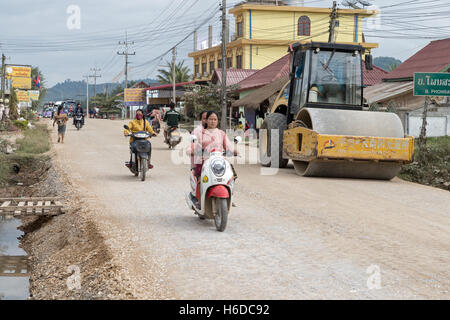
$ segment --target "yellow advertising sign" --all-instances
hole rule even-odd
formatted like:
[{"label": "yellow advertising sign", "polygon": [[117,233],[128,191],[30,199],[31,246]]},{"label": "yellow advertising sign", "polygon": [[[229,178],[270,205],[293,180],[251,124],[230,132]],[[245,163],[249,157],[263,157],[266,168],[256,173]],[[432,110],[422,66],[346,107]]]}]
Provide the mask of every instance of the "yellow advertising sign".
[{"label": "yellow advertising sign", "polygon": [[38,101],[39,100],[39,96],[40,94],[39,90],[30,90],[29,92],[28,90],[28,95],[30,99],[34,101]]},{"label": "yellow advertising sign", "polygon": [[19,89],[31,89],[31,78],[19,77],[12,77],[12,87]]},{"label": "yellow advertising sign", "polygon": [[16,90],[17,100],[19,102],[30,102],[30,97],[28,96],[28,92],[24,90]]},{"label": "yellow advertising sign", "polygon": [[6,70],[7,77],[11,78],[12,77],[18,77],[31,78],[31,67],[15,66],[8,66],[7,65]]},{"label": "yellow advertising sign", "polygon": [[132,89],[125,89],[124,92],[124,101],[125,105],[138,105],[145,104],[146,99],[145,94],[145,90],[141,88],[134,88]]}]

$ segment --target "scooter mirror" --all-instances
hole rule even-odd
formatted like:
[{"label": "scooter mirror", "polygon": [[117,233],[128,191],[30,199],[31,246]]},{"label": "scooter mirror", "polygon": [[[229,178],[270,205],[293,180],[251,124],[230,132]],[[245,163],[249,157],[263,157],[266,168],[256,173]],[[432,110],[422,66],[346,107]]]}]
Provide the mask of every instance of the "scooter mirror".
[{"label": "scooter mirror", "polygon": [[240,136],[236,136],[234,139],[234,143],[237,144],[241,143],[242,141],[242,137]]},{"label": "scooter mirror", "polygon": [[198,138],[196,137],[198,136],[192,135],[190,137],[191,142],[193,143],[197,142]]},{"label": "scooter mirror", "polygon": [[125,128],[123,129],[129,130],[129,127],[126,125],[122,126]]}]

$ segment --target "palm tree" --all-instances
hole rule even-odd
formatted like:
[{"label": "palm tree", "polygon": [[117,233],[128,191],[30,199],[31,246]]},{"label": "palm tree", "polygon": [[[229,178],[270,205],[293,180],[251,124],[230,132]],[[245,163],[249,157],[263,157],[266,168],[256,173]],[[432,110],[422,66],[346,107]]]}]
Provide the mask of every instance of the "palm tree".
[{"label": "palm tree", "polygon": [[[177,83],[189,81],[191,77],[189,73],[190,71],[188,67],[184,65],[184,60],[175,65],[175,72],[176,76],[175,78]],[[162,84],[168,84],[173,82],[173,71],[172,73],[173,63],[171,62],[167,62],[167,66],[163,69],[158,69],[159,75],[156,77],[158,77],[158,81]]]}]

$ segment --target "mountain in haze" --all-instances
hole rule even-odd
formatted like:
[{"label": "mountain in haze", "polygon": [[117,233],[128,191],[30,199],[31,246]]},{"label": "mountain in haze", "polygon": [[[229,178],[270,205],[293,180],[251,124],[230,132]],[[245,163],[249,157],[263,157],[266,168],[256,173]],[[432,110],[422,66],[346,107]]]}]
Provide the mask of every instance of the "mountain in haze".
[{"label": "mountain in haze", "polygon": [[[59,101],[67,99],[81,100],[82,101],[86,99],[86,83],[83,81],[73,81],[68,79],[63,82],[58,83],[54,86],[48,89],[45,99],[46,102],[51,101]],[[118,86],[124,86],[124,82],[120,83],[102,83],[96,85],[96,93],[105,93],[106,89],[109,94]],[[89,98],[94,97],[94,85],[89,83]],[[153,79],[145,79],[143,80],[138,80],[137,82],[143,81],[149,84],[154,84],[159,82]]]},{"label": "mountain in haze", "polygon": [[393,57],[375,57],[373,61],[374,65],[383,69],[389,72],[393,70],[403,62]]}]

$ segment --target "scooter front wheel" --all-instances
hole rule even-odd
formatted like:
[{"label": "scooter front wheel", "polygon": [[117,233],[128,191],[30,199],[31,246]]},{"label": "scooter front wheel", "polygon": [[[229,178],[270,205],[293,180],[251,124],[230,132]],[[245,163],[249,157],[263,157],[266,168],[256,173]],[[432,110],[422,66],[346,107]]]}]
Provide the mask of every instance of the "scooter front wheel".
[{"label": "scooter front wheel", "polygon": [[215,203],[215,214],[214,218],[215,224],[217,231],[222,232],[226,229],[228,216],[228,208],[227,199],[221,198],[216,198],[214,199]]},{"label": "scooter front wheel", "polygon": [[146,177],[146,172],[148,167],[147,163],[147,159],[143,158],[141,158],[140,165],[141,163],[141,168],[140,172],[141,176],[141,181],[145,181]]}]

